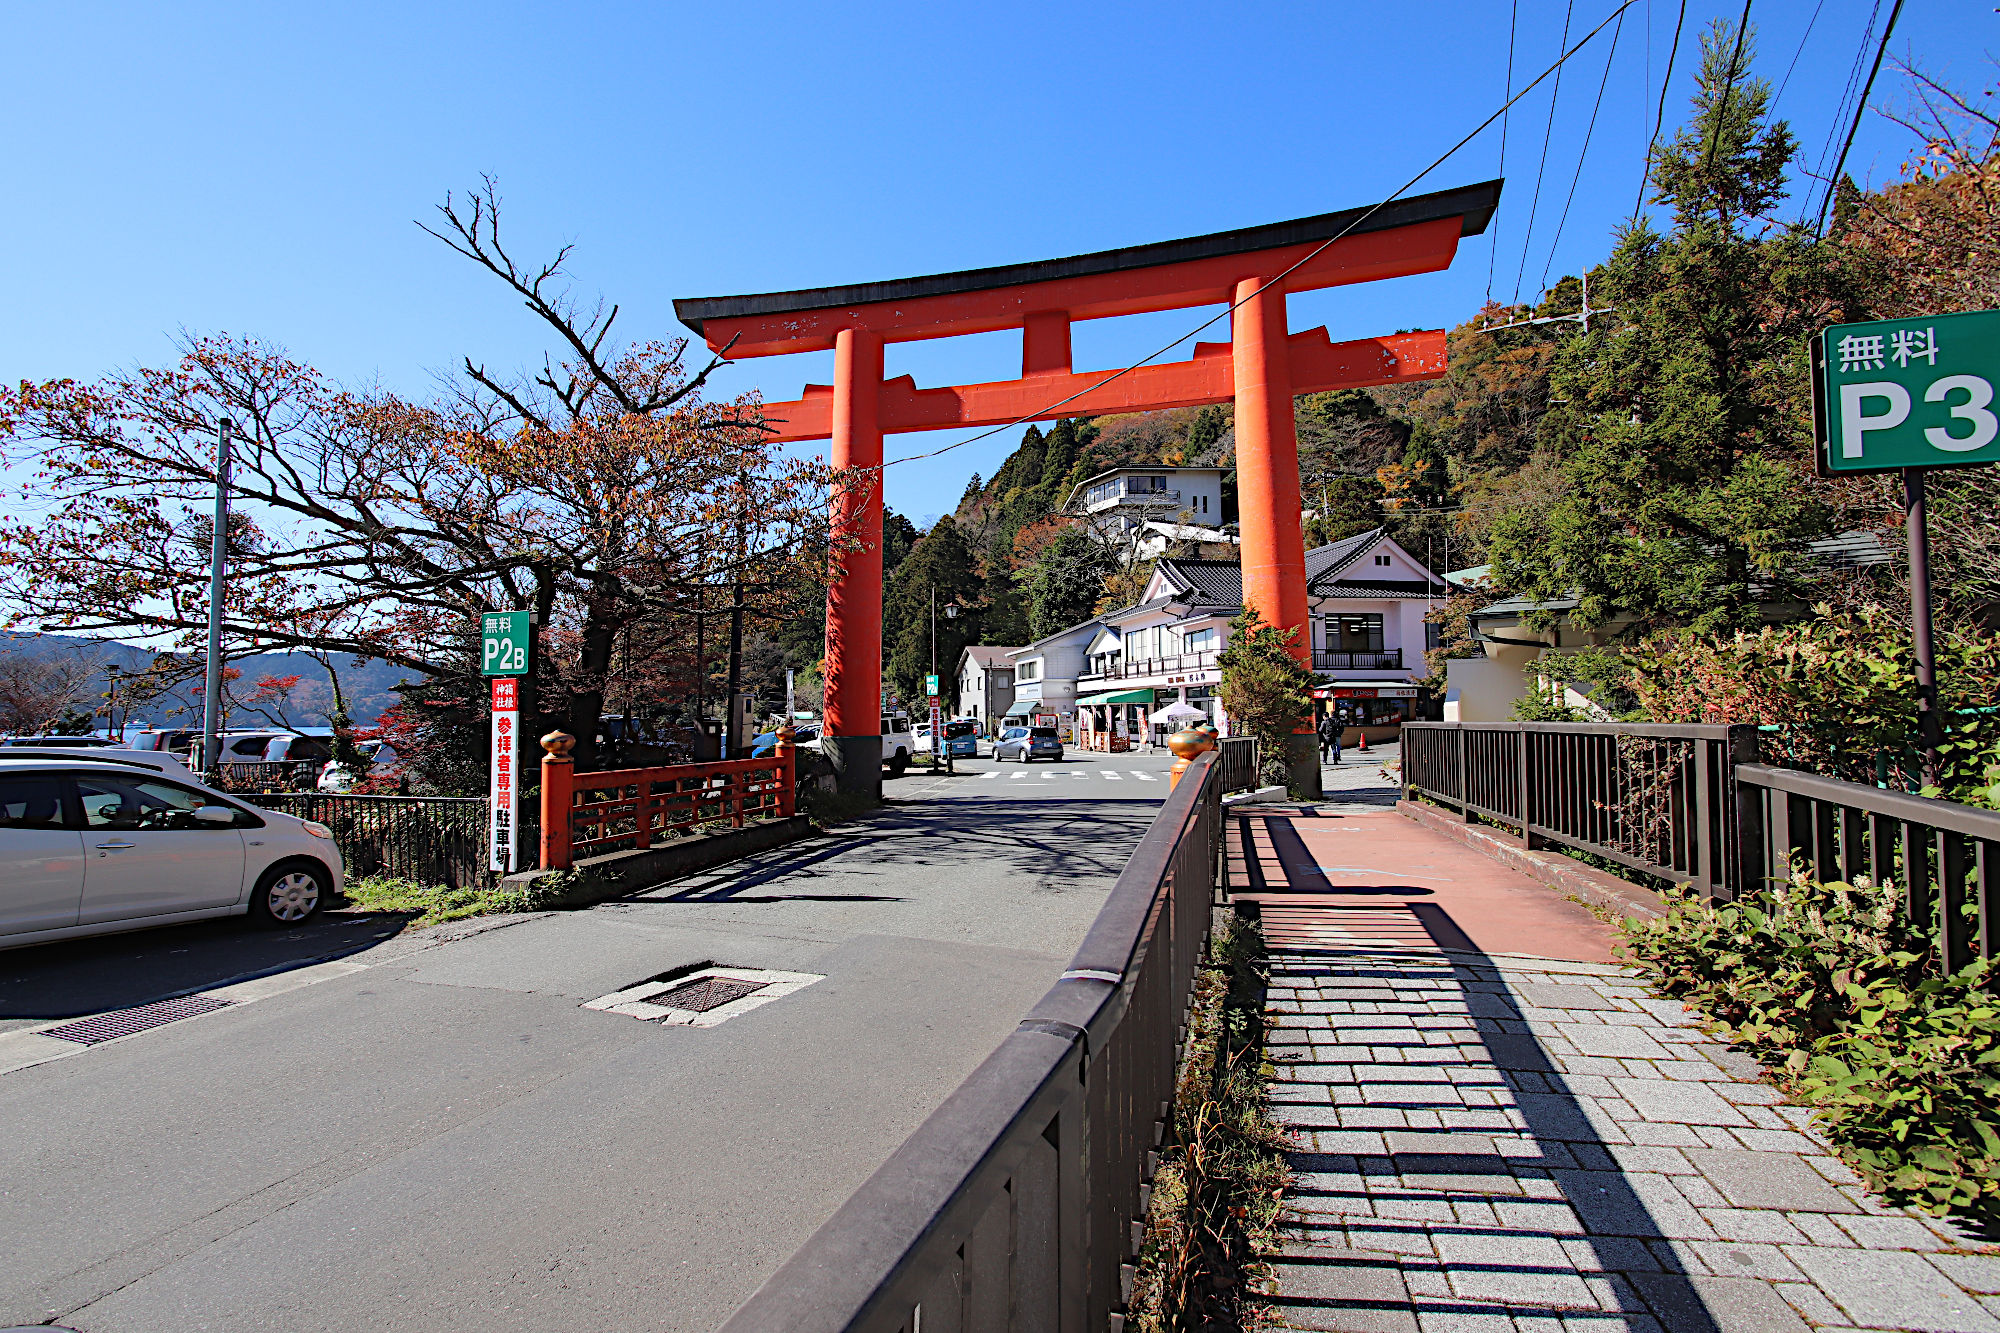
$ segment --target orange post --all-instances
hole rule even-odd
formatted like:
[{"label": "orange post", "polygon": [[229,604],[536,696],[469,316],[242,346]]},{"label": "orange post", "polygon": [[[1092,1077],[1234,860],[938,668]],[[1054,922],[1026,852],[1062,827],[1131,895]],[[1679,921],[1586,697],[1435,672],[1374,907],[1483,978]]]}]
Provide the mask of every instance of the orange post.
[{"label": "orange post", "polygon": [[[1292,383],[1289,364],[1284,284],[1254,277],[1237,282],[1232,329],[1242,582],[1245,607],[1254,607],[1270,625],[1295,631],[1289,649],[1302,666],[1312,666]],[[1311,735],[1301,732],[1287,751],[1292,787],[1313,798],[1319,795],[1319,766]]]},{"label": "orange post", "polygon": [[553,732],[540,739],[545,755],[542,764],[541,799],[540,868],[566,870],[572,866],[572,829],[570,815],[573,799],[574,764],[568,753],[575,742],[573,737],[563,732]]},{"label": "orange post", "polygon": [[835,567],[827,596],[824,734],[843,789],[876,794],[880,788],[881,623],[883,584],[883,450],[879,408],[884,346],[879,333],[847,328],[837,334],[830,462],[836,470],[855,470],[840,480],[831,501]]}]

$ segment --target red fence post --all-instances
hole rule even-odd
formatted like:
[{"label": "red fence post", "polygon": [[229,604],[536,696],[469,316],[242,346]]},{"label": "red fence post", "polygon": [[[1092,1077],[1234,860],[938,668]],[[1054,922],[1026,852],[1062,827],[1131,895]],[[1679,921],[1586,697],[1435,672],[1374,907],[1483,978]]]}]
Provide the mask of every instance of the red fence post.
[{"label": "red fence post", "polygon": [[573,737],[561,732],[554,732],[542,738],[541,743],[546,753],[542,763],[540,865],[542,869],[566,870],[572,867],[572,834],[571,815],[574,769],[568,750],[576,743]]},{"label": "red fence post", "polygon": [[796,814],[796,751],[788,745],[781,751],[780,786],[778,805],[780,817],[788,818]]}]

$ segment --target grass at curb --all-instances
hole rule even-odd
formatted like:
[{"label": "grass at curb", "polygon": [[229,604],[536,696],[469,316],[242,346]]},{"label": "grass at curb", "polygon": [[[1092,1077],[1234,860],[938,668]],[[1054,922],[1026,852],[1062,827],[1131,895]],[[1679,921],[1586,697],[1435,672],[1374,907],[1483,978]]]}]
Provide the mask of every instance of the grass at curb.
[{"label": "grass at curb", "polygon": [[526,910],[527,905],[518,891],[478,886],[457,888],[441,885],[425,885],[409,879],[387,876],[370,876],[348,881],[344,894],[351,904],[373,911],[417,913],[409,926],[424,927],[479,915]]},{"label": "grass at curb", "polygon": [[1283,1190],[1289,1181],[1282,1130],[1269,1118],[1266,1091],[1271,1069],[1264,1061],[1265,946],[1256,923],[1233,916],[1215,943],[1208,963],[1199,974],[1173,1112],[1148,1212],[1146,1239],[1137,1266],[1126,1326],[1150,1333],[1197,1329],[1260,1329],[1271,1325],[1258,1293],[1270,1276],[1264,1258],[1275,1251]]}]

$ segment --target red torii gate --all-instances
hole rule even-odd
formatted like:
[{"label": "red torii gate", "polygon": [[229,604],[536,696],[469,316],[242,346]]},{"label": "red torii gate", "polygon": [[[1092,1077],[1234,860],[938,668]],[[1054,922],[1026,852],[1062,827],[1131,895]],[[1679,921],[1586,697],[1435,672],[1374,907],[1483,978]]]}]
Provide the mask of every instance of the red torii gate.
[{"label": "red torii gate", "polygon": [[[835,384],[807,386],[802,399],[764,407],[780,442],[829,438],[835,468],[871,470],[873,477],[835,491],[834,531],[859,542],[830,583],[827,612],[825,747],[847,789],[879,791],[883,500],[880,479],[885,434],[1234,402],[1244,601],[1280,627],[1297,628],[1296,651],[1308,665],[1310,649],[1293,403],[1296,394],[1436,378],[1446,371],[1445,335],[1436,330],[1332,344],[1326,329],[1288,333],[1285,294],[1441,270],[1452,262],[1460,237],[1482,233],[1499,198],[1498,180],[1390,203],[1235,231],[1061,259],[852,286],[675,301],[676,313],[711,348],[740,358],[834,349]],[[1217,304],[1235,305],[1229,344],[1199,343],[1191,360],[1141,367],[1107,382],[1108,371],[1072,372],[1069,328],[1074,321]],[[909,376],[883,381],[884,344],[1022,328],[1022,376],[1010,381],[920,390]],[[1312,739],[1303,736],[1293,761],[1295,784],[1317,793],[1319,772]]]}]

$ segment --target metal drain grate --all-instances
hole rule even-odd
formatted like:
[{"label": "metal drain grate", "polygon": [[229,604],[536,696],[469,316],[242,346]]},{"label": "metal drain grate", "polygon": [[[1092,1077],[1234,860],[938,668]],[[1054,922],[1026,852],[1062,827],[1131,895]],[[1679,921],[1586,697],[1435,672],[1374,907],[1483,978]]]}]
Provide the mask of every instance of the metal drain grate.
[{"label": "metal drain grate", "polygon": [[695,1012],[707,1012],[763,989],[769,984],[709,975],[645,998],[647,1004]]},{"label": "metal drain grate", "polygon": [[231,1001],[201,994],[195,994],[96,1016],[41,1030],[41,1035],[87,1045],[97,1044],[229,1006]]}]

